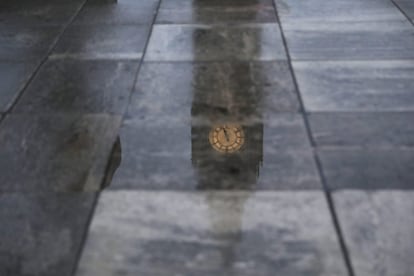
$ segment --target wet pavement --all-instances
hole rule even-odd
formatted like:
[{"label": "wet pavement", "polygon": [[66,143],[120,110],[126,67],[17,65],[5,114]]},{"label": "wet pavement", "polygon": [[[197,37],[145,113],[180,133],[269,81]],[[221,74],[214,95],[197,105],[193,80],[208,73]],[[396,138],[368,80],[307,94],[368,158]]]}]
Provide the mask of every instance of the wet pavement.
[{"label": "wet pavement", "polygon": [[414,3],[410,0],[310,0],[306,1],[284,0],[82,0],[71,1],[27,0],[0,2],[0,242],[0,276],[103,276],[108,275],[179,276],[268,276],[272,275],[343,276],[413,276],[414,228]]}]

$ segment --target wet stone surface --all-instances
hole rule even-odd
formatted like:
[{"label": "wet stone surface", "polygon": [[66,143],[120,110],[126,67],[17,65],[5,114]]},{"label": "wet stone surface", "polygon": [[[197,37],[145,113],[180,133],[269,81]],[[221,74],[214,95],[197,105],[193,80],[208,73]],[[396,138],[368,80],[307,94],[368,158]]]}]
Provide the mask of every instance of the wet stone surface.
[{"label": "wet stone surface", "polygon": [[408,149],[361,149],[355,150],[336,148],[319,150],[318,154],[321,156],[323,170],[329,189],[359,189],[366,190],[389,189],[414,189],[414,151],[412,148]]},{"label": "wet stone surface", "polygon": [[354,269],[356,275],[365,275],[369,276],[380,275],[389,275],[402,276],[414,274],[414,268],[411,257],[414,252],[414,246],[412,238],[414,235],[414,221],[412,214],[414,211],[414,193],[405,191],[381,191],[368,193],[359,191],[346,191],[334,194],[334,200],[337,207],[337,212],[343,228],[345,239],[347,243]]},{"label": "wet stone surface", "polygon": [[397,0],[395,1],[397,4],[403,11],[411,20],[414,20],[414,2],[413,2],[409,0]]},{"label": "wet stone surface", "polygon": [[58,191],[62,192],[69,191],[95,191],[100,189],[109,156],[116,139],[120,122],[119,116],[99,115],[58,115],[9,115],[2,123],[0,127],[0,156],[1,154],[0,165],[1,170],[0,177],[0,192],[43,192]]},{"label": "wet stone surface", "polygon": [[390,148],[395,147],[414,147],[414,112],[386,112],[364,113],[349,113],[321,112],[309,114],[309,118],[314,138],[316,142],[317,146],[344,146],[353,147],[376,148],[386,147]]},{"label": "wet stone surface", "polygon": [[357,21],[361,22],[378,21],[396,21],[405,19],[404,15],[396,8],[392,1],[386,0],[349,0],[345,1],[341,0],[333,0],[328,2],[321,0],[309,0],[305,1],[287,0],[275,0],[282,23],[299,22],[304,24],[314,22],[347,22],[351,23]]},{"label": "wet stone surface", "polygon": [[83,24],[106,24],[110,25],[117,24],[151,24],[155,13],[158,2],[157,0],[129,0],[107,1],[97,0],[93,1],[89,0],[76,18],[76,19],[73,23],[74,25]]},{"label": "wet stone surface", "polygon": [[264,116],[280,112],[297,112],[299,108],[297,94],[287,62],[280,61],[278,62],[267,62],[261,63],[253,62],[187,63],[144,63],[141,68],[136,88],[132,96],[128,112],[131,116],[155,120],[178,118],[183,121],[190,123],[192,114],[195,116],[199,115],[207,118],[225,116],[230,116],[239,120],[260,120]]},{"label": "wet stone surface", "polygon": [[[107,275],[180,276],[274,276],[340,276],[353,274],[346,269],[338,235],[343,235],[355,276],[408,276],[413,274],[412,255],[412,190],[414,186],[414,129],[413,124],[414,26],[390,0],[309,0],[305,1],[283,0],[105,0],[2,0],[0,4],[0,255],[0,276],[103,276]],[[394,0],[409,18],[412,14],[411,1]],[[44,61],[25,90],[21,91],[39,61]],[[335,229],[332,219],[336,214],[340,229]],[[287,56],[288,52],[293,61],[293,73]],[[298,100],[303,99],[304,113]],[[328,187],[321,186],[322,176]],[[330,194],[334,204],[327,203]]]},{"label": "wet stone surface", "polygon": [[251,61],[260,60],[287,60],[278,25],[268,23],[266,24],[252,24],[229,26],[193,25],[154,25],[145,60],[148,61],[203,61],[226,60],[247,60]]},{"label": "wet stone surface", "polygon": [[213,23],[211,24],[224,23],[261,22],[274,22],[277,20],[275,11],[273,5],[272,0],[250,0],[236,1],[232,0],[222,1],[171,0],[169,1],[162,1],[157,16],[157,23]]},{"label": "wet stone surface", "polygon": [[51,48],[57,37],[60,32],[61,28],[57,26],[32,26],[28,25],[24,26],[9,25],[0,25],[0,60],[17,61],[24,61],[33,60],[38,61],[45,57],[48,52]]},{"label": "wet stone surface", "polygon": [[0,61],[0,112],[4,112],[7,111],[18,96],[30,77],[34,72],[37,64],[34,62],[14,62]]},{"label": "wet stone surface", "polygon": [[414,27],[406,20],[399,21],[351,22],[331,22],[327,24],[323,22],[307,23],[295,22],[283,24],[284,30],[291,56],[293,60],[372,60],[408,59],[414,59]]},{"label": "wet stone surface", "polygon": [[62,37],[59,41],[52,55],[52,58],[67,58],[90,59],[141,59],[149,31],[149,27],[140,25],[72,25],[67,29]]},{"label": "wet stone surface", "polygon": [[[206,189],[321,189],[312,153],[301,116],[297,114],[299,105],[291,74],[286,61],[277,62],[253,62],[159,63],[145,62],[142,66],[121,133],[119,151],[114,154],[113,159],[120,165],[114,176],[110,189],[174,189],[183,190]],[[233,125],[242,131],[244,140],[240,151],[226,154],[215,149],[210,138],[214,129],[226,125]]]},{"label": "wet stone surface", "polygon": [[[231,122],[232,126],[237,124],[243,132],[245,141],[240,151],[233,153],[225,153],[219,152],[213,148],[209,136],[214,127],[223,124],[218,122],[205,122],[201,123],[195,118],[191,124],[167,121],[163,123],[156,123],[134,119],[127,119],[122,128],[120,136],[120,148],[112,157],[119,165],[109,189],[192,190],[228,189],[233,190],[278,189],[322,189],[303,123],[299,115],[289,114],[280,114],[271,120],[263,122]],[[228,124],[229,120],[222,123]]]},{"label": "wet stone surface", "polygon": [[69,194],[35,193],[28,194],[16,193],[0,193],[0,218],[3,223],[0,229],[0,276],[54,276],[58,275],[71,276],[76,264],[77,258],[82,246],[82,242],[88,219],[93,209],[95,194]]},{"label": "wet stone surface", "polygon": [[138,63],[133,61],[84,60],[65,60],[58,59],[47,61],[25,91],[15,109],[15,113],[54,113],[65,112],[88,113],[109,113],[122,115],[126,110],[131,92],[134,84],[135,75],[138,67]]},{"label": "wet stone surface", "polygon": [[[410,60],[402,61],[337,61],[315,62],[294,62],[293,65],[298,82],[299,88],[303,97],[306,110],[311,111],[414,111],[414,97],[411,95],[414,90],[414,62]],[[411,47],[413,52],[414,52],[414,47]]]},{"label": "wet stone surface", "polygon": [[63,1],[28,0],[21,0],[17,1],[11,0],[5,0],[0,3],[0,25],[5,25],[9,26],[14,25],[28,26],[33,25],[62,25],[68,23],[69,21],[76,13],[80,8],[84,1],[83,0]]},{"label": "wet stone surface", "polygon": [[181,275],[241,275],[274,275],[275,270],[285,275],[301,275],[338,276],[347,275],[327,207],[322,194],[317,192],[255,193],[229,192],[196,194],[190,193],[158,192],[123,192],[105,192],[100,199],[91,227],[85,249],[76,275],[101,276],[118,274],[127,275],[171,275],[171,271]]}]

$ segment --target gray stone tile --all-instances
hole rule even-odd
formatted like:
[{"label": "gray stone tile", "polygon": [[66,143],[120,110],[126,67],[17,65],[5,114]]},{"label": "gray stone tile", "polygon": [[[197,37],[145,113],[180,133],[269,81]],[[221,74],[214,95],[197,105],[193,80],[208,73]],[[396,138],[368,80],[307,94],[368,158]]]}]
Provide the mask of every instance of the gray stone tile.
[{"label": "gray stone tile", "polygon": [[297,112],[299,108],[297,94],[287,62],[280,61],[278,62],[250,63],[245,62],[197,63],[144,63],[140,69],[136,89],[132,95],[129,113],[135,117],[157,120],[168,120],[172,118],[187,122],[191,122],[191,115],[203,114],[208,113],[212,115],[221,116],[226,114],[241,120],[260,119],[264,116],[283,111]]},{"label": "gray stone tile", "polygon": [[246,0],[240,1],[231,0],[223,1],[173,0],[162,1],[157,16],[157,23],[221,23],[262,22],[276,22],[276,13],[273,6],[272,0]]},{"label": "gray stone tile", "polygon": [[373,148],[396,147],[414,147],[414,112],[393,112],[381,113],[377,112],[371,113],[344,113],[323,112],[309,114],[309,118],[314,139],[315,139],[317,146],[344,146]]},{"label": "gray stone tile", "polygon": [[19,113],[44,113],[65,112],[88,113],[104,113],[123,114],[126,110],[131,92],[133,88],[135,75],[138,67],[138,62],[130,61],[94,60],[50,60],[45,63],[34,79],[26,90],[17,105],[15,111]]},{"label": "gray stone tile", "polygon": [[8,110],[13,102],[17,97],[32,74],[33,74],[37,64],[33,62],[14,62],[0,61],[0,73],[1,71],[0,80],[0,112],[4,112]]},{"label": "gray stone tile", "polygon": [[414,212],[414,193],[405,191],[381,191],[375,192],[346,191],[334,194],[334,199],[338,214],[355,272],[355,275],[378,276],[385,276],[389,275],[398,276],[414,275],[414,267],[411,256],[414,254],[414,243],[412,238],[414,235],[414,220],[412,215]]},{"label": "gray stone tile", "polygon": [[76,264],[78,254],[81,248],[84,235],[87,229],[88,217],[92,213],[95,194],[39,194],[0,194],[0,219],[2,223],[0,230],[0,276],[70,276]]},{"label": "gray stone tile", "polygon": [[146,42],[148,38],[149,26],[137,25],[110,25],[73,25],[68,28],[58,43],[53,53],[52,58],[71,58],[94,59],[141,59]]},{"label": "gray stone tile", "polygon": [[396,59],[407,59],[414,58],[414,30],[409,21],[406,20],[402,21],[352,22],[330,22],[328,25],[326,22],[302,23],[287,23],[283,24],[284,29],[288,44],[290,54],[293,60],[345,60],[354,59],[373,60]]},{"label": "gray stone tile", "polygon": [[0,177],[0,192],[64,191],[99,190],[103,179],[103,175],[113,146],[116,140],[121,119],[117,116],[101,115],[54,115],[10,115],[2,122],[0,130],[0,166],[1,170]]},{"label": "gray stone tile", "polygon": [[231,275],[245,276],[249,275],[300,275],[337,276],[347,275],[330,216],[323,194],[318,192],[252,193],[235,192],[231,193],[223,192],[216,193],[132,192],[105,192],[100,199],[96,214],[93,220],[77,274],[77,276],[136,275],[197,275],[201,276],[214,275],[226,276]]},{"label": "gray stone tile", "polygon": [[414,111],[414,97],[413,93],[414,89],[414,60],[406,60],[404,61],[340,61],[318,62],[294,62],[293,65],[305,106],[306,110],[311,111]]},{"label": "gray stone tile", "polygon": [[134,0],[103,1],[102,1],[88,1],[76,18],[73,24],[112,24],[148,24],[152,23],[153,18],[155,15],[156,8],[159,0],[142,0],[138,1]]},{"label": "gray stone tile", "polygon": [[60,31],[60,27],[52,26],[41,26],[43,27],[27,25],[23,26],[9,25],[0,25],[0,60],[26,61],[31,60],[39,60],[45,57],[55,41]]},{"label": "gray stone tile", "polygon": [[355,149],[353,150],[336,148],[338,149],[332,149],[318,150],[322,161],[323,172],[326,178],[329,188],[334,189],[343,189],[348,188],[368,190],[375,189],[414,189],[414,149]]},{"label": "gray stone tile", "polygon": [[198,189],[227,189],[231,190],[278,189],[322,189],[302,119],[299,114],[280,114],[270,120],[259,122],[231,122],[238,125],[244,131],[245,141],[243,146],[239,151],[232,153],[222,153],[213,149],[209,141],[209,134],[214,124],[205,122],[201,123],[196,119],[190,124],[177,121],[167,121],[163,123],[136,119],[127,119],[121,131],[120,138],[120,150],[113,155],[114,162],[120,164],[109,189],[191,190]]},{"label": "gray stone tile", "polygon": [[63,1],[28,0],[21,0],[17,1],[13,0],[3,0],[0,4],[0,25],[9,26],[19,25],[23,26],[38,25],[62,25],[68,23],[69,21],[76,13],[80,8],[84,1],[83,0]]},{"label": "gray stone tile", "polygon": [[410,0],[395,0],[395,1],[397,4],[411,20],[414,20],[414,2]]},{"label": "gray stone tile", "polygon": [[298,1],[292,0],[275,0],[282,23],[291,22],[303,23],[303,24],[315,22],[331,22],[380,21],[404,20],[404,17],[391,1],[387,0],[333,0],[329,1],[317,0]]},{"label": "gray stone tile", "polygon": [[153,29],[146,55],[146,60],[153,61],[195,61],[228,60],[286,60],[285,50],[282,41],[279,28],[277,24],[268,23],[266,24],[252,24],[227,26],[195,25],[155,25]]}]

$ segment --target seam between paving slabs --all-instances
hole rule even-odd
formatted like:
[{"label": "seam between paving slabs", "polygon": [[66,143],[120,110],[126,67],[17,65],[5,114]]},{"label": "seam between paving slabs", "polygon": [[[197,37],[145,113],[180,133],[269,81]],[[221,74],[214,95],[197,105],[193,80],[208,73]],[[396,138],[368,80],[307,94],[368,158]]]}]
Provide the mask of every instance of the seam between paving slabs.
[{"label": "seam between paving slabs", "polygon": [[289,50],[286,38],[283,29],[282,24],[282,20],[279,16],[277,7],[275,1],[278,0],[273,0],[273,5],[277,18],[279,18],[279,26],[282,39],[284,45],[288,63],[292,76],[297,93],[298,100],[300,105],[300,112],[302,113],[303,119],[308,137],[309,140],[313,149],[313,155],[324,191],[325,196],[327,201],[329,210],[331,214],[332,219],[339,243],[344,259],[345,265],[348,271],[349,276],[355,276],[353,267],[347,246],[345,242],[343,234],[332,197],[327,185],[320,160],[316,152],[316,145],[315,141],[313,137],[311,128],[304,104],[299,88],[295,73],[292,65],[292,61]]},{"label": "seam between paving slabs", "polygon": [[86,4],[87,0],[84,0],[83,2],[78,9],[67,22],[66,24],[62,24],[62,28],[59,34],[56,36],[54,40],[51,44],[51,46],[43,58],[41,58],[33,73],[30,76],[24,85],[19,91],[17,96],[6,111],[4,113],[2,119],[0,116],[0,123],[11,113],[22,96],[29,85],[36,76],[41,68],[45,63],[48,59],[50,55],[54,50],[57,44],[67,29],[72,23]]},{"label": "seam between paving slabs", "polygon": [[[97,205],[99,201],[100,193],[102,192],[98,191],[92,209],[90,216],[89,216],[87,224],[84,230],[80,247],[77,254],[73,268],[71,274],[73,276],[75,276],[78,270],[80,261],[87,238],[89,233],[89,229],[93,219]],[[139,64],[134,77],[133,83],[129,97],[128,104],[129,104],[133,93],[135,89],[138,77],[148,46],[150,38],[152,34],[153,27],[154,27],[160,6],[162,0],[158,0],[158,4],[155,10],[151,24],[150,30],[148,33],[144,48],[142,53],[142,57],[139,61]],[[114,144],[112,149],[107,163],[105,167],[104,177],[103,178],[100,187],[103,187],[104,183],[108,176],[112,156],[115,149],[116,144]],[[121,125],[126,115],[127,111],[122,115]]]},{"label": "seam between paving slabs", "polygon": [[414,27],[414,20],[409,17],[408,15],[400,6],[395,0],[390,0],[396,7],[406,18]]}]

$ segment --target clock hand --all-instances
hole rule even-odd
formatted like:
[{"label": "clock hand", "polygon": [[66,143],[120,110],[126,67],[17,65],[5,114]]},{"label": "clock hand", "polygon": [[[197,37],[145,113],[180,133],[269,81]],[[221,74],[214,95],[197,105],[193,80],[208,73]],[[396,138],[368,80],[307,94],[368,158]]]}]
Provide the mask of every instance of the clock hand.
[{"label": "clock hand", "polygon": [[223,127],[223,129],[227,142],[229,142],[229,139],[228,134],[226,130],[226,127]]}]

